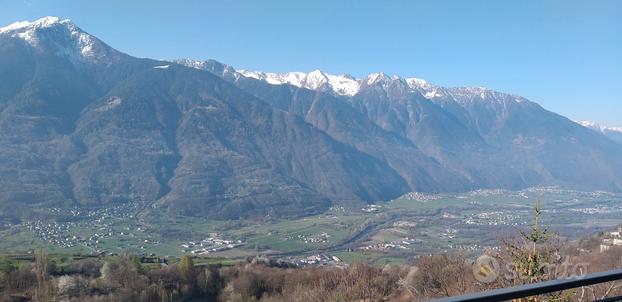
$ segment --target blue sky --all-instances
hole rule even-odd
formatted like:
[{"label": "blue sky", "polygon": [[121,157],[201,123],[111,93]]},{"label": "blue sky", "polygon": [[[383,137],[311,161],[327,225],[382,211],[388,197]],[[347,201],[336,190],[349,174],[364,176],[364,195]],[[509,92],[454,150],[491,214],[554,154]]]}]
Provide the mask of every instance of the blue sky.
[{"label": "blue sky", "polygon": [[524,96],[551,110],[573,119],[587,119],[606,124],[622,126],[622,1],[447,1],[443,0],[419,1],[252,1],[116,1],[74,1],[0,0],[0,23],[4,25],[20,20],[32,20],[49,15],[72,19],[77,25],[118,49],[134,56],[167,59],[186,57],[197,59],[213,58],[237,68],[278,72],[322,70],[331,73],[349,73],[357,77],[380,71],[390,74],[423,78],[432,83],[447,86],[479,85]]}]

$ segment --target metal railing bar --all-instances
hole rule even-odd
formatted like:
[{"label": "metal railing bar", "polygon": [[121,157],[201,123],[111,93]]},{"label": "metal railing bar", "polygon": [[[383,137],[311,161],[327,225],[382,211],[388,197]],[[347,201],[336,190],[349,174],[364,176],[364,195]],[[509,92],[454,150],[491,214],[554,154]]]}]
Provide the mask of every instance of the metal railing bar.
[{"label": "metal railing bar", "polygon": [[618,296],[620,297],[616,297],[608,298],[604,299],[595,301],[596,302],[617,302],[622,301],[622,296]]},{"label": "metal railing bar", "polygon": [[560,291],[563,290],[618,280],[622,280],[622,269],[594,273],[575,278],[553,280],[537,283],[498,289],[489,291],[473,293],[459,296],[430,300],[428,302],[491,302],[504,301]]}]

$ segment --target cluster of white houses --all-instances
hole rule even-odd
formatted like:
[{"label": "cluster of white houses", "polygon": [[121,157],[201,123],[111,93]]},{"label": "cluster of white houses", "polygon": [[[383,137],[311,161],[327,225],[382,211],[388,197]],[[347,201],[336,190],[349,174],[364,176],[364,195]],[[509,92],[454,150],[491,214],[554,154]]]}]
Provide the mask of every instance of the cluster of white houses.
[{"label": "cluster of white houses", "polygon": [[294,259],[293,263],[301,267],[313,266],[314,267],[323,266],[344,267],[348,265],[343,262],[340,258],[334,255],[321,253],[297,259]]},{"label": "cluster of white houses", "polygon": [[605,235],[601,243],[600,247],[600,251],[603,252],[609,250],[611,247],[616,246],[622,246],[622,226],[619,226],[617,230],[618,231],[612,231]]},{"label": "cluster of white houses", "polygon": [[220,238],[217,233],[212,233],[210,237],[201,241],[191,241],[181,245],[183,253],[190,253],[196,255],[204,255],[215,252],[223,251],[235,248],[244,244],[241,240],[228,240]]}]

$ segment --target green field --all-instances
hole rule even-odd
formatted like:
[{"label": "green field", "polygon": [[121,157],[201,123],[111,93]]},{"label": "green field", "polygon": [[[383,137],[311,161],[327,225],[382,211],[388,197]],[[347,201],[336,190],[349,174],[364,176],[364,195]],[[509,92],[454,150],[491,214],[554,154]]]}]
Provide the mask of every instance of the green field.
[{"label": "green field", "polygon": [[139,205],[122,206],[114,211],[107,209],[93,209],[68,218],[49,215],[49,221],[25,221],[20,224],[6,225],[0,228],[0,250],[6,252],[24,252],[43,248],[52,253],[88,254],[97,251],[112,253],[130,252],[138,254],[152,254],[176,257],[189,251],[182,248],[182,244],[199,241],[214,236],[233,241],[241,240],[236,248],[210,253],[214,256],[237,259],[252,255],[269,254],[276,256],[302,256],[322,252],[335,254],[347,262],[363,261],[379,264],[409,261],[417,255],[458,249],[474,253],[496,245],[500,236],[513,234],[531,223],[532,210],[537,194],[541,195],[545,224],[563,236],[574,239],[612,228],[622,222],[622,196],[599,192],[589,193],[548,189],[515,192],[501,191],[482,191],[451,195],[421,195],[380,203],[377,211],[366,212],[359,208],[336,207],[323,214],[291,220],[268,219],[219,221],[193,217],[173,216],[153,208]]}]

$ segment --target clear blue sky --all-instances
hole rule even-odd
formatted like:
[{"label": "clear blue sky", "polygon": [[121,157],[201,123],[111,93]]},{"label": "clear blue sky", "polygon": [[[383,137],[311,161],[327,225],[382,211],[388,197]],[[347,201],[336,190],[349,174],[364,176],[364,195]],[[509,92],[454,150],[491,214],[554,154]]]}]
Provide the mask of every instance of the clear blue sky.
[{"label": "clear blue sky", "polygon": [[622,1],[443,1],[339,1],[335,0],[281,1],[154,1],[115,0],[92,1],[0,0],[0,23],[7,24],[20,20],[32,20],[49,15],[72,19],[77,25],[118,49],[134,56],[167,59],[187,57],[197,59],[213,58],[237,68],[278,72],[322,70],[331,73],[349,73],[358,77],[374,72],[420,77],[432,83],[447,86],[480,85],[525,96],[551,110],[574,119],[586,119],[622,127]]}]

